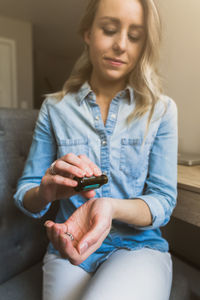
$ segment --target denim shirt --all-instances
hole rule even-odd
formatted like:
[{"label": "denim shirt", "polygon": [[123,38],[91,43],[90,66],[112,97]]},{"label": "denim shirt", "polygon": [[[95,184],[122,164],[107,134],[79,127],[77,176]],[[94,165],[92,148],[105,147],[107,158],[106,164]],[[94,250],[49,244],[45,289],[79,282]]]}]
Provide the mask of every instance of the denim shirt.
[{"label": "denim shirt", "polygon": [[[146,247],[162,251],[168,251],[168,243],[162,236],[159,228],[168,222],[176,204],[177,190],[177,110],[175,102],[168,97],[163,95],[156,105],[149,127],[148,133],[144,143],[143,142],[149,111],[143,117],[127,122],[127,118],[133,111],[135,107],[134,91],[130,86],[116,95],[112,100],[105,126],[102,120],[100,109],[96,102],[96,98],[88,83],[85,83],[77,93],[67,93],[61,101],[53,97],[49,97],[43,102],[36,125],[32,143],[22,176],[18,182],[17,190],[14,196],[17,206],[26,214],[34,218],[41,218],[50,207],[50,203],[40,213],[31,213],[23,207],[23,197],[28,190],[39,185],[43,176],[53,161],[69,153],[84,154],[97,164],[103,173],[107,174],[109,180],[107,184],[96,190],[96,197],[109,197],[121,199],[129,199],[140,198],[148,205],[152,215],[152,225],[145,227],[140,227],[113,220],[110,232],[100,247],[79,266],[88,272],[94,272],[102,262],[106,260],[117,249],[124,248],[128,250],[134,250]],[[66,199],[60,199],[60,207],[55,221],[61,223],[67,220],[74,211],[87,200],[79,194]],[[49,253],[58,253],[50,242],[48,249]]]}]

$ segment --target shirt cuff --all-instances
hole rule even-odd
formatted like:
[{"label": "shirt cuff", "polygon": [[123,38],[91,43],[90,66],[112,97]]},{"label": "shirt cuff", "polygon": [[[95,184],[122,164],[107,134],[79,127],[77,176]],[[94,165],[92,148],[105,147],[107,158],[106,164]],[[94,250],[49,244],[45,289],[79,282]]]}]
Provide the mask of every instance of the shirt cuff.
[{"label": "shirt cuff", "polygon": [[152,224],[148,226],[135,226],[133,227],[141,230],[151,230],[156,229],[163,225],[165,222],[165,212],[160,200],[156,194],[156,197],[149,195],[141,195],[137,198],[143,200],[148,206],[150,210],[152,217]]},{"label": "shirt cuff", "polygon": [[14,197],[16,206],[25,214],[30,217],[35,218],[40,218],[48,211],[51,204],[50,202],[44,209],[37,213],[33,213],[24,208],[23,204],[23,200],[24,196],[28,190],[32,189],[33,188],[38,186],[38,184],[34,183],[29,183],[27,184],[22,186],[18,188],[17,192],[15,193],[13,197]]}]

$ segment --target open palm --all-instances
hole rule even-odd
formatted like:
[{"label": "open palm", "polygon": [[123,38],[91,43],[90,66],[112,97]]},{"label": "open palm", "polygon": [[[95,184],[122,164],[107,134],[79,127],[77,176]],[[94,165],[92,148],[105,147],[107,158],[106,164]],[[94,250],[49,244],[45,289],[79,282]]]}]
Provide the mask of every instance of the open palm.
[{"label": "open palm", "polygon": [[[47,229],[47,232],[50,239],[62,256],[68,258],[72,263],[77,265],[84,261],[85,259],[99,248],[104,240],[108,234],[110,230],[112,222],[113,210],[111,203],[108,198],[92,198],[79,207],[70,217],[67,221],[62,224],[56,224],[51,221]],[[69,236],[63,232],[68,232],[72,234],[75,240],[71,240]]]},{"label": "open palm", "polygon": [[112,219],[112,210],[111,206],[108,202],[108,198],[100,198],[96,199],[91,199],[79,207],[65,223],[67,229],[74,237],[74,245],[77,245],[86,240],[90,245],[97,243],[100,245],[108,234],[110,230]]}]

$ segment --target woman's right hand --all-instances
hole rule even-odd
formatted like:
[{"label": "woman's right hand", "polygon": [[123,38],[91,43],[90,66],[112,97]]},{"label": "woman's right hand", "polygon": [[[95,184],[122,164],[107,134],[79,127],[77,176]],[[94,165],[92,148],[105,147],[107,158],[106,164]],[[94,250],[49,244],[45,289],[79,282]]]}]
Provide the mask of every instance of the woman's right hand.
[{"label": "woman's right hand", "polygon": [[[38,192],[40,198],[47,204],[56,200],[69,197],[74,195],[77,193],[74,189],[77,185],[77,181],[73,180],[75,176],[80,178],[85,176],[89,177],[93,175],[98,176],[102,174],[102,173],[98,166],[91,161],[86,155],[76,155],[72,153],[69,153],[55,161],[53,164],[53,175],[51,168],[47,169],[47,170],[41,181],[41,183]],[[87,198],[93,198],[95,195],[95,190],[81,192],[82,195]]]}]

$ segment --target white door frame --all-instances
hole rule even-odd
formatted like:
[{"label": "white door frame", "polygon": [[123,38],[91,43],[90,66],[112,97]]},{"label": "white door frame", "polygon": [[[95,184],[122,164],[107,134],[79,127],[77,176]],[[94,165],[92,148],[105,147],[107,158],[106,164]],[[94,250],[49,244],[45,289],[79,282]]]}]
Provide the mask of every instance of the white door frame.
[{"label": "white door frame", "polygon": [[18,106],[17,87],[17,68],[16,63],[17,65],[16,50],[16,44],[15,40],[2,37],[0,37],[0,45],[5,45],[10,48],[10,54],[11,70],[10,75],[11,73],[11,77],[10,79],[12,88],[11,95],[11,106],[15,108],[19,107]]}]

